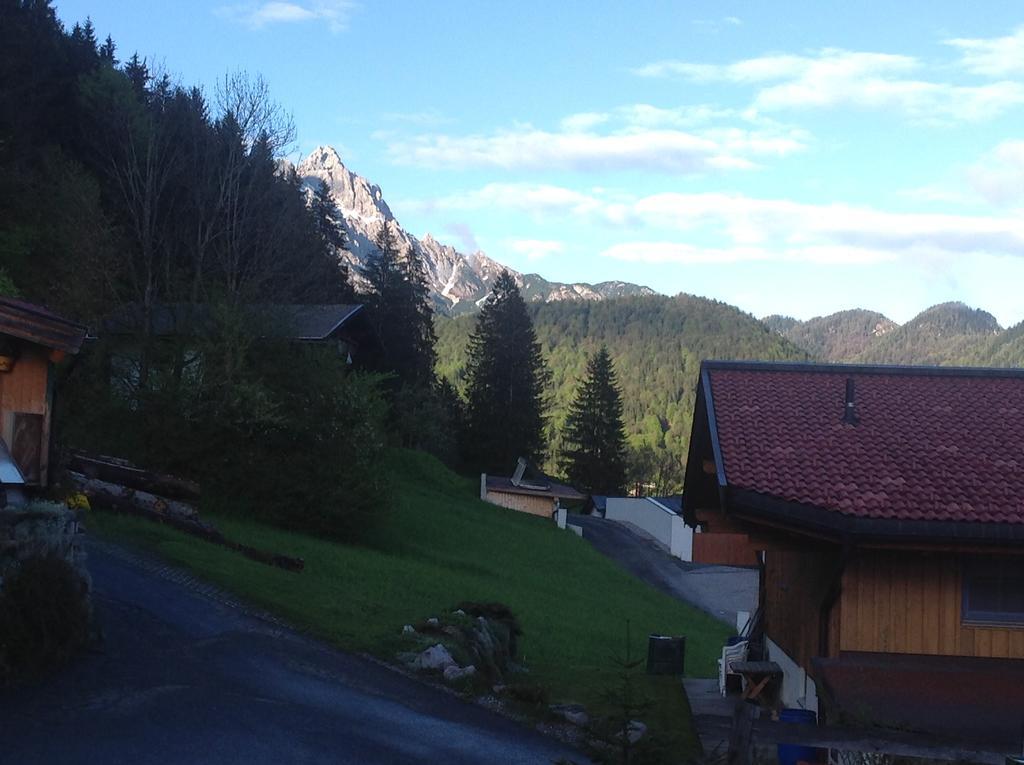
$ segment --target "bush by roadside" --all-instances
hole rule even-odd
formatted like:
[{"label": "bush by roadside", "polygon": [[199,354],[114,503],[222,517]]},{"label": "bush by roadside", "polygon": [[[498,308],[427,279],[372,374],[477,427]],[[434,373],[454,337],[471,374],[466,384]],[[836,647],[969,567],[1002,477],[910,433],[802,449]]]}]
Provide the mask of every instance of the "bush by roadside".
[{"label": "bush by roadside", "polygon": [[84,578],[65,560],[54,555],[27,558],[5,579],[0,595],[0,685],[14,685],[37,678],[63,665],[87,643],[90,634],[91,612],[88,589]]}]

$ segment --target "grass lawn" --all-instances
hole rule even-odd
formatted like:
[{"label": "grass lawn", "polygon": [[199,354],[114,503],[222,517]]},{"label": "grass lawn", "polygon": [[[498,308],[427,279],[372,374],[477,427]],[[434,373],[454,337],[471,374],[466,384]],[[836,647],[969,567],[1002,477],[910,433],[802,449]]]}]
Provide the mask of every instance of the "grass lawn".
[{"label": "grass lawn", "polygon": [[[348,546],[239,519],[206,514],[228,537],[263,549],[305,558],[306,568],[299,575],[254,562],[234,553],[152,522],[95,512],[88,526],[103,535],[146,547],[345,649],[394,659],[403,625],[449,610],[462,600],[497,601],[508,604],[523,626],[519,657],[530,670],[530,680],[548,687],[552,701],[575,701],[597,709],[602,691],[615,683],[611,654],[623,650],[627,619],[630,624],[634,655],[645,653],[647,633],[686,635],[686,670],[693,676],[713,676],[727,628],[712,618],[639,582],[573,534],[558,530],[552,522],[479,502],[477,482],[453,474],[432,458],[418,452],[396,451],[392,458],[394,501],[390,509],[382,508],[383,543],[377,548]],[[640,682],[659,707],[649,723],[673,739],[673,749],[685,757],[695,747],[687,704],[678,683],[645,677]]]}]

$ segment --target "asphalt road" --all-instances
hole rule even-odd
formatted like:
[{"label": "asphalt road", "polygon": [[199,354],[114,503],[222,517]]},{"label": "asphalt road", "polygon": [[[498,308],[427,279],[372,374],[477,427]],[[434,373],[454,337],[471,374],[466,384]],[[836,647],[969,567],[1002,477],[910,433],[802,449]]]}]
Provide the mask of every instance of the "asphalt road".
[{"label": "asphalt road", "polygon": [[627,525],[595,516],[571,516],[570,523],[583,527],[583,538],[591,543],[598,551],[617,562],[635,576],[670,595],[695,606],[735,628],[737,611],[753,613],[756,609],[758,593],[758,575],[755,569],[683,562],[671,556],[662,547],[634,532]]},{"label": "asphalt road", "polygon": [[196,582],[181,572],[109,546],[90,543],[88,564],[94,580],[96,608],[105,632],[104,644],[35,688],[0,693],[0,763],[15,765],[95,763],[130,763],[134,765],[262,763],[526,763],[547,765],[562,757],[585,763],[583,756],[519,724],[364,659],[339,652],[247,611],[213,588]]}]

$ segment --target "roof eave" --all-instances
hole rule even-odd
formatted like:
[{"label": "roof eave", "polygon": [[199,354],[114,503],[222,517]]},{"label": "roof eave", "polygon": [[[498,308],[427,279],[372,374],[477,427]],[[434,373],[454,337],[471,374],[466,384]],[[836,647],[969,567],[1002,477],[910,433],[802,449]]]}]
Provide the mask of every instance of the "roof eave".
[{"label": "roof eave", "polygon": [[976,545],[1012,544],[1024,546],[1024,524],[957,521],[911,520],[861,517],[787,500],[753,491],[733,488],[728,491],[730,514],[753,523],[761,523],[803,534],[863,544],[912,543],[943,545],[969,544]]}]

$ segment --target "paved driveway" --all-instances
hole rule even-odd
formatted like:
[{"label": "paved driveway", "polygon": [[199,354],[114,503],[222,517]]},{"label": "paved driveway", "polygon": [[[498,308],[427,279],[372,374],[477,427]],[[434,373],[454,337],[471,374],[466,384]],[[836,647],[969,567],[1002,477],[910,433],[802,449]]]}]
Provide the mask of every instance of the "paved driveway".
[{"label": "paved driveway", "polygon": [[758,573],[755,569],[703,564],[688,563],[673,557],[653,541],[634,532],[624,524],[595,516],[571,516],[570,523],[584,527],[583,537],[602,553],[617,562],[637,577],[672,596],[695,606],[735,628],[737,611],[756,611],[758,592]]},{"label": "paved driveway", "polygon": [[41,685],[28,690],[0,692],[0,763],[27,765],[38,763],[228,764],[233,763],[551,763],[562,756],[585,762],[584,757],[525,727],[363,659],[339,652],[249,613],[218,592],[156,562],[93,542],[88,547],[98,610],[106,635],[103,646]]}]

